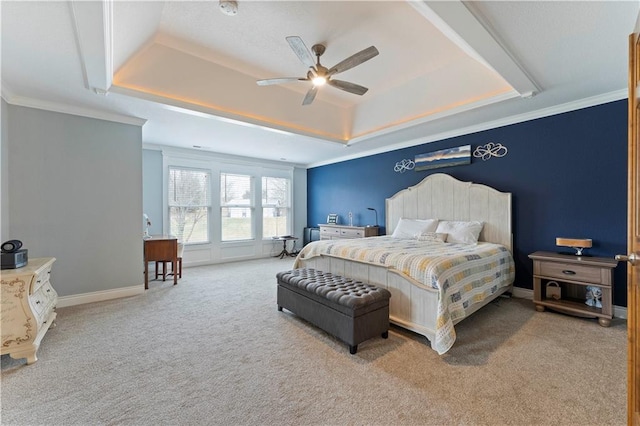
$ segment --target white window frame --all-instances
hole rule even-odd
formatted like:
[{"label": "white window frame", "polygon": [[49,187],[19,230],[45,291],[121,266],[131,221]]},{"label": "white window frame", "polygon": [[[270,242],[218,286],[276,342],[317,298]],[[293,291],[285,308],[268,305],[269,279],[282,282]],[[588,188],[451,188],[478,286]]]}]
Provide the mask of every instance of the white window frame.
[{"label": "white window frame", "polygon": [[[162,147],[163,164],[162,217],[164,234],[169,234],[168,203],[168,191],[169,167],[179,167],[210,170],[211,174],[211,194],[212,206],[210,210],[209,222],[210,244],[194,244],[185,247],[185,252],[192,257],[191,262],[197,264],[207,264],[225,259],[235,259],[261,257],[266,253],[270,253],[273,245],[273,239],[263,237],[262,205],[261,200],[262,195],[261,182],[263,176],[289,178],[291,195],[290,194],[289,229],[293,230],[296,222],[295,211],[296,202],[294,198],[295,189],[294,174],[295,168],[291,166],[267,161],[255,161],[206,152],[199,152],[170,147]],[[254,211],[252,224],[254,240],[244,240],[222,241],[220,198],[220,173],[224,173],[253,176]]]},{"label": "white window frame", "polygon": [[[265,208],[279,208],[287,210],[285,230],[281,235],[292,235],[292,220],[293,210],[292,195],[293,180],[291,176],[281,176],[280,174],[274,175],[267,171],[260,177],[260,190],[261,212],[261,221],[262,227],[264,228],[264,212]],[[264,179],[286,179],[288,183],[286,199],[288,200],[288,205],[284,206],[278,206],[262,202],[262,193],[264,189],[262,183]],[[264,235],[264,230],[263,228],[262,232],[262,238],[266,240],[271,238],[272,236]]]},{"label": "white window frame", "polygon": [[[223,244],[256,240],[257,230],[256,219],[257,211],[255,199],[256,199],[256,183],[257,179],[254,174],[247,172],[225,171],[221,170],[218,176],[220,184],[218,191],[220,191],[222,183],[222,176],[227,175],[247,177],[250,179],[249,186],[250,193],[249,205],[241,204],[228,204],[222,205],[221,200],[222,194],[219,192],[218,200],[219,202],[219,213],[220,241]],[[229,240],[223,240],[222,233],[222,224],[223,216],[222,212],[224,208],[248,208],[251,213],[251,235],[249,238]]]},{"label": "white window frame", "polygon": [[169,181],[172,169],[177,170],[195,171],[207,174],[209,182],[209,201],[208,205],[197,206],[199,207],[205,207],[207,211],[206,213],[207,223],[206,241],[192,242],[180,241],[187,245],[195,245],[210,244],[212,241],[212,215],[211,213],[213,205],[212,192],[212,174],[209,168],[194,167],[178,165],[171,165],[167,167],[165,191],[166,203],[165,201],[166,226],[167,234],[171,235],[171,216],[170,212],[172,207],[169,201]]}]

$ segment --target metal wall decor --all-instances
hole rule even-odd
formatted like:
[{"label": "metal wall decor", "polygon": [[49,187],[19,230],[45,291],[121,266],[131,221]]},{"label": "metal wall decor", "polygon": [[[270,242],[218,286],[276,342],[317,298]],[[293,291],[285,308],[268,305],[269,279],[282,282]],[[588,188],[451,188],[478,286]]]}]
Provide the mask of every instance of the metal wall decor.
[{"label": "metal wall decor", "polygon": [[405,171],[414,169],[415,165],[414,161],[410,159],[404,159],[401,161],[396,163],[394,167],[394,172],[404,173]]},{"label": "metal wall decor", "polygon": [[477,146],[472,155],[476,158],[480,158],[484,161],[488,160],[493,157],[497,157],[498,158],[506,156],[508,152],[508,149],[500,143],[489,142],[488,144],[482,145]]}]

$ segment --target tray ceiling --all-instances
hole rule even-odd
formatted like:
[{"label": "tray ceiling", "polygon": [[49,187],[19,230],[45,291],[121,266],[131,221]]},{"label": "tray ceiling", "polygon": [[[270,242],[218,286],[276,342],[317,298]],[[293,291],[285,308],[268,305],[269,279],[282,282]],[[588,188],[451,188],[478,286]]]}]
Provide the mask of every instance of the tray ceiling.
[{"label": "tray ceiling", "polygon": [[[78,2],[2,2],[2,95],[8,102],[113,118],[130,117],[142,119],[144,143],[190,148],[196,145],[210,151],[311,165],[416,144],[470,128],[590,98],[619,99],[626,83],[626,34],[632,30],[639,2],[586,2],[274,1],[240,1],[237,16],[221,14],[217,1],[130,2],[126,1],[82,1]],[[320,62],[328,67],[373,44],[381,54],[341,74],[338,78],[370,88],[362,97],[324,85],[312,105],[301,106],[310,81],[258,87],[255,80],[280,77],[305,77],[307,70],[284,39],[293,34],[301,37],[309,48],[318,42],[327,46]]]}]

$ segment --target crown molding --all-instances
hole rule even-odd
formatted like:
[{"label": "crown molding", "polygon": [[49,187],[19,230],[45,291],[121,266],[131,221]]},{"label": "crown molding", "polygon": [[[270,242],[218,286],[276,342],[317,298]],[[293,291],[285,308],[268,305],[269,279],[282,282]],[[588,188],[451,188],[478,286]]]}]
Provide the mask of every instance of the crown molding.
[{"label": "crown molding", "polygon": [[628,89],[623,89],[615,91],[541,109],[479,124],[441,133],[427,137],[412,140],[402,143],[387,146],[379,148],[320,162],[307,164],[307,168],[317,167],[387,152],[438,141],[505,126],[533,120],[595,106],[628,98]]},{"label": "crown molding", "polygon": [[10,105],[26,107],[73,115],[78,116],[97,119],[124,124],[139,126],[143,126],[147,120],[145,119],[86,108],[59,103],[18,96],[11,96],[9,91],[4,88],[2,90],[2,98]]},{"label": "crown molding", "polygon": [[228,154],[205,150],[191,148],[170,146],[159,144],[147,143],[143,143],[142,150],[160,151],[163,157],[168,157],[185,159],[203,161],[214,161],[220,163],[229,163],[239,165],[254,167],[262,167],[277,168],[289,171],[295,168],[307,168],[302,164],[275,160],[259,159],[243,156]]},{"label": "crown molding", "polygon": [[520,96],[514,89],[507,92],[493,96],[474,102],[466,104],[428,115],[424,117],[409,121],[405,123],[374,132],[358,137],[349,140],[347,145],[351,146],[357,143],[369,140],[374,137],[380,136],[400,130],[421,125],[432,121],[459,114],[496,103],[515,98]]}]

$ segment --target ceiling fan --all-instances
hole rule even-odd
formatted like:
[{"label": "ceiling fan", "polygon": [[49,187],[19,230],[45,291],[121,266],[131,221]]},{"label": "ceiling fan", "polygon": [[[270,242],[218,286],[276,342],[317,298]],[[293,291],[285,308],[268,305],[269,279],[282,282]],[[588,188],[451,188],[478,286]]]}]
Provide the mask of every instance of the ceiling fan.
[{"label": "ceiling fan", "polygon": [[[350,69],[378,55],[379,53],[375,46],[371,46],[343,60],[331,68],[326,68],[320,64],[320,57],[325,51],[325,46],[321,44],[314,44],[310,52],[301,38],[297,36],[290,36],[285,38],[294,52],[298,57],[309,69],[305,78],[288,77],[258,80],[257,84],[262,86],[285,83],[296,81],[311,81],[313,85],[304,98],[302,105],[308,105],[312,103],[315,98],[319,87],[326,84],[347,92],[359,95],[365,94],[368,90],[368,88],[350,82],[333,79],[334,75]],[[311,51],[316,56],[317,60],[314,60]]]}]

